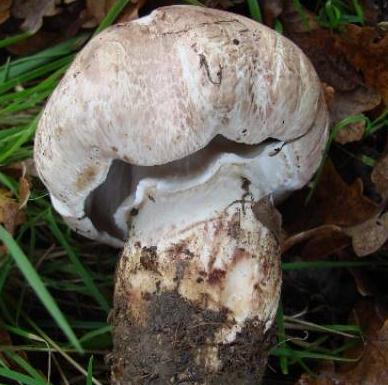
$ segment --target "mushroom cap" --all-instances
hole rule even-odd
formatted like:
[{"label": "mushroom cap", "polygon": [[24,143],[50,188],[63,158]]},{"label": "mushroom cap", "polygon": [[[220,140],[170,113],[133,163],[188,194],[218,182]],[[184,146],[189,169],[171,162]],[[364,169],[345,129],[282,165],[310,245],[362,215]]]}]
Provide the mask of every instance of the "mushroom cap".
[{"label": "mushroom cap", "polygon": [[[328,118],[319,80],[310,62],[299,48],[280,34],[245,17],[222,11],[194,6],[171,6],[158,9],[149,15],[137,20],[112,26],[93,38],[80,52],[50,98],[41,117],[35,139],[34,157],[39,175],[49,191],[54,206],[73,228],[86,236],[120,246],[126,234],[125,216],[140,204],[131,174],[137,174],[137,183],[154,166],[158,166],[158,173],[172,182],[174,191],[180,188],[177,179],[185,179],[182,166],[179,161],[190,155],[201,153],[209,143],[220,137],[252,148],[272,138],[280,142],[267,144],[266,157],[267,179],[256,196],[271,193],[281,196],[286,192],[303,186],[310,178],[319,163],[327,132]],[[100,215],[115,216],[119,210],[122,218],[119,231],[97,226],[91,213],[97,206]],[[209,169],[217,169],[231,153],[225,150],[221,155],[209,154]],[[269,160],[270,152],[279,148],[286,160]],[[165,164],[178,166],[180,175],[162,170]],[[132,193],[134,197],[129,204],[121,205]],[[114,188],[106,186],[108,181],[113,184]],[[104,198],[98,201],[96,196]]]}]

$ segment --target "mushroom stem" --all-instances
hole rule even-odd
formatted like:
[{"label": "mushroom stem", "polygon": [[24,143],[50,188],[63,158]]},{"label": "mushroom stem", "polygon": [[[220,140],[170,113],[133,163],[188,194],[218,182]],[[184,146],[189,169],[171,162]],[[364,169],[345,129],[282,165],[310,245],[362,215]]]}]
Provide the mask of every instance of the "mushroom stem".
[{"label": "mushroom stem", "polygon": [[141,239],[130,238],[121,257],[116,274],[113,321],[114,329],[114,346],[112,376],[112,384],[151,384],[156,385],[175,384],[259,384],[265,368],[271,328],[278,304],[281,282],[279,247],[275,234],[255,216],[253,202],[241,201],[232,202],[227,208],[208,219],[187,225],[184,229],[171,229],[152,245]]}]

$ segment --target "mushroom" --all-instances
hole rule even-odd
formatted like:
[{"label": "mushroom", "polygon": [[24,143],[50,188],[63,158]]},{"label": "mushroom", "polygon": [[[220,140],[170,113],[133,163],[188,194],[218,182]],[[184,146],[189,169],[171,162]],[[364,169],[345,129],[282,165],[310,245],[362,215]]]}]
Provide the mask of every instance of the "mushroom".
[{"label": "mushroom", "polygon": [[274,31],[245,17],[218,10],[189,6],[170,6],[161,8],[138,20],[114,25],[93,38],[80,52],[47,103],[36,134],[34,155],[39,175],[49,191],[53,205],[72,228],[83,235],[124,249],[117,267],[113,310],[114,340],[112,379],[113,384],[258,384],[265,368],[271,326],[277,309],[281,285],[279,241],[279,215],[273,205],[291,192],[304,186],[318,167],[327,135],[328,117],[319,80],[310,62],[298,47]]}]

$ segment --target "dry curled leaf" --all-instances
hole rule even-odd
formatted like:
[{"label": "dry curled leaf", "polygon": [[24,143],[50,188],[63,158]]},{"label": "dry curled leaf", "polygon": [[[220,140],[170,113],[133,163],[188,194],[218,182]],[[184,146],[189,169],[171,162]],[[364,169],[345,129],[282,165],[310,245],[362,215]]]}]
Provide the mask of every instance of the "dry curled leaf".
[{"label": "dry curled leaf", "polygon": [[388,240],[388,213],[386,213],[380,216],[380,214],[361,224],[344,230],[348,235],[352,237],[352,243],[353,249],[357,256],[365,256],[373,253],[379,250],[383,244]]},{"label": "dry curled leaf", "polygon": [[[319,76],[321,81],[325,83],[326,87],[332,87],[335,92],[330,91],[328,101],[331,123],[335,124],[349,115],[353,115],[373,109],[381,102],[381,97],[379,93],[366,87],[363,79],[359,73],[358,68],[351,63],[342,46],[338,44],[335,34],[330,31],[319,26],[316,21],[315,15],[308,11],[298,12],[292,4],[287,6],[282,15],[282,20],[287,36],[297,44],[311,60]],[[348,134],[341,134],[346,136],[339,139],[342,142],[346,142],[358,140],[362,132],[360,125],[348,129]]]},{"label": "dry curled leaf", "polygon": [[277,209],[275,208],[272,196],[266,196],[256,203],[253,208],[254,213],[261,223],[270,230],[277,239],[280,239],[282,223],[281,216]]},{"label": "dry curled leaf", "polygon": [[326,104],[329,105],[331,104],[334,98],[335,91],[333,87],[324,82],[321,82],[323,92],[325,101],[326,101]]},{"label": "dry curled leaf", "polygon": [[335,88],[336,91],[351,91],[363,84],[362,78],[340,50],[336,46],[336,42],[332,33],[328,30],[320,27],[316,22],[315,15],[306,10],[303,11],[304,18],[291,4],[282,14],[282,21],[286,35],[300,47],[312,62],[319,76],[320,80]]},{"label": "dry curled leaf", "polygon": [[352,24],[345,25],[344,31],[337,39],[337,46],[356,69],[362,72],[367,84],[378,91],[382,97],[386,105],[388,105],[388,33],[371,27],[362,27]]},{"label": "dry curled leaf", "polygon": [[376,215],[381,211],[381,207],[363,194],[363,182],[359,179],[355,180],[351,185],[347,184],[339,174],[330,160],[327,160],[323,168],[315,190],[310,201],[306,205],[306,195],[303,191],[293,194],[280,208],[283,218],[283,227],[288,234],[297,234],[324,225],[335,225],[339,227],[348,227],[357,225],[366,221]]},{"label": "dry curled leaf", "polygon": [[28,179],[24,176],[22,176],[19,180],[19,210],[20,210],[25,207],[30,196],[31,191],[30,190],[30,184]]},{"label": "dry curled leaf", "polygon": [[381,98],[379,94],[374,91],[363,86],[359,86],[350,91],[335,91],[333,97],[328,105],[330,114],[330,119],[333,125],[334,124],[351,115],[356,115],[363,112],[371,110],[380,104]]},{"label": "dry curled leaf", "polygon": [[[83,13],[81,17],[86,20],[82,25],[83,28],[95,28],[103,19],[109,11],[115,2],[115,0],[87,0],[86,5],[86,9]],[[144,5],[146,0],[133,0],[127,4],[121,13],[119,18],[116,22],[125,22],[137,19],[139,16],[138,11],[139,13],[140,8]]]},{"label": "dry curled leaf", "polygon": [[0,1],[0,24],[4,23],[10,16],[10,8],[12,4],[12,0],[4,0]]},{"label": "dry curled leaf", "polygon": [[19,209],[19,204],[16,200],[12,198],[12,194],[8,190],[0,188],[0,223],[3,224],[6,229],[11,233],[13,233],[16,227],[21,224],[24,220],[24,215]]},{"label": "dry curled leaf", "polygon": [[364,222],[379,212],[379,207],[372,201],[363,194],[363,185],[360,179],[355,180],[350,186],[340,176],[331,162],[327,161],[324,167],[318,186],[317,190],[313,199],[313,215],[318,215],[321,219],[323,224],[332,224],[345,227],[353,226]]},{"label": "dry curled leaf", "polygon": [[273,27],[275,23],[275,19],[283,13],[284,7],[283,0],[263,0],[261,1],[260,1],[263,17],[265,24],[271,27]]},{"label": "dry curled leaf", "polygon": [[301,256],[303,260],[322,260],[326,259],[329,255],[337,254],[346,247],[350,245],[351,241],[350,237],[342,231],[333,231],[332,233],[320,234],[318,237],[317,235],[311,239],[307,241],[301,252]]},{"label": "dry curled leaf", "polygon": [[86,0],[86,15],[85,17],[87,21],[81,26],[84,28],[95,28],[103,19],[113,4],[115,0]]},{"label": "dry curled leaf", "polygon": [[12,4],[12,0],[1,0],[0,3],[0,12],[2,12],[10,9],[10,8]]},{"label": "dry curled leaf", "polygon": [[288,250],[301,242],[305,242],[311,239],[323,237],[332,236],[333,234],[342,233],[342,229],[340,227],[332,225],[322,225],[311,229],[294,234],[290,236],[283,242],[282,247],[282,254]]},{"label": "dry curled leaf", "polygon": [[42,25],[44,16],[52,16],[58,13],[59,10],[56,6],[55,0],[14,0],[12,8],[12,15],[17,18],[24,19],[24,21],[21,26],[22,30],[27,31],[33,33],[39,30]]},{"label": "dry curled leaf", "polygon": [[366,125],[365,121],[361,121],[356,123],[350,124],[344,127],[340,130],[339,131],[336,136],[335,141],[343,145],[349,143],[357,141],[360,141],[363,137],[365,131],[365,127]]}]

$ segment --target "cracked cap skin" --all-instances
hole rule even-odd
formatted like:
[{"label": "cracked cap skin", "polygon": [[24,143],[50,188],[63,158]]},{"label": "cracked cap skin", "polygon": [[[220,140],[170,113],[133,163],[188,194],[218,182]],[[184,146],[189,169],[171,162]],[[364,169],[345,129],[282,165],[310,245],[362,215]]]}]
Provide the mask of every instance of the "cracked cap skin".
[{"label": "cracked cap skin", "polygon": [[[146,166],[161,165],[181,159],[206,147],[217,135],[238,143],[256,145],[270,138],[294,144],[294,165],[285,164],[283,174],[298,181],[291,189],[299,188],[308,181],[318,164],[327,130],[321,130],[319,126],[327,126],[327,117],[319,81],[311,64],[299,48],[287,39],[264,26],[244,17],[226,12],[190,6],[173,6],[158,9],[148,16],[129,23],[121,23],[107,29],[92,39],[78,55],[49,100],[40,121],[35,140],[35,160],[39,174],[49,191],[55,208],[75,230],[86,236],[120,246],[125,237],[97,228],[86,209],[86,202],[91,193],[105,181],[113,161],[120,160],[131,165]],[[107,211],[113,216],[125,197],[121,195],[99,204],[111,206]],[[120,232],[125,235],[127,229],[121,223]],[[305,136],[304,143],[296,143]]]}]

